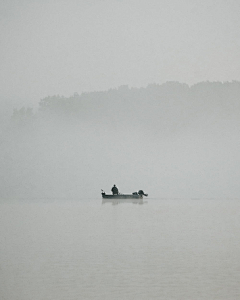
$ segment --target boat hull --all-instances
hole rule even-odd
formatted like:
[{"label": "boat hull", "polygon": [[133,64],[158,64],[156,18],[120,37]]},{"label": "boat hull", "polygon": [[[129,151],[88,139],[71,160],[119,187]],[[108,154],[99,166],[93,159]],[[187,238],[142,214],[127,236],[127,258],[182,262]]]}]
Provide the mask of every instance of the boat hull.
[{"label": "boat hull", "polygon": [[124,194],[114,195],[110,195],[102,193],[102,198],[107,199],[142,199],[143,197],[142,195],[134,194],[135,195],[131,194]]}]

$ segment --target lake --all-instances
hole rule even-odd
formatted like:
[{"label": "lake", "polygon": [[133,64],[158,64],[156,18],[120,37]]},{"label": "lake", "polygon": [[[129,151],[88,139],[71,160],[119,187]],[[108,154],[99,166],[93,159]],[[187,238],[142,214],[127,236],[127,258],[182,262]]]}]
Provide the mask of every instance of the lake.
[{"label": "lake", "polygon": [[157,199],[145,198],[143,203],[104,203],[99,199],[74,199],[10,200],[2,200],[0,204],[0,299],[5,300],[44,300],[97,299],[101,300],[156,299],[168,300],[229,299],[240,299],[240,199]]}]

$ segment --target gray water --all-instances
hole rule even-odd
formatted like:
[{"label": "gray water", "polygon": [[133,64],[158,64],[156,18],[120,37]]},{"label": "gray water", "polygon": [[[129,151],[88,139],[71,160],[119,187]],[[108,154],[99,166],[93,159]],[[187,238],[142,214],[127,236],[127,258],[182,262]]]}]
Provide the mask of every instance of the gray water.
[{"label": "gray water", "polygon": [[102,203],[100,199],[70,200],[57,200],[13,201],[1,201],[0,209],[0,298],[4,300],[19,300],[112,299],[196,299],[240,299],[240,200],[221,200],[147,199],[147,203],[133,204]]}]

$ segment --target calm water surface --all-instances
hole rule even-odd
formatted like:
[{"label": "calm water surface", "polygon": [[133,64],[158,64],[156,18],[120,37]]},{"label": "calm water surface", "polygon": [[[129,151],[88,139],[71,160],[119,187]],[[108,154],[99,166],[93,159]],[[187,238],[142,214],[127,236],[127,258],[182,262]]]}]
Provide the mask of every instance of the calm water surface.
[{"label": "calm water surface", "polygon": [[240,200],[173,200],[147,199],[148,203],[140,204],[126,203],[122,204],[102,203],[100,199],[92,200],[60,201],[1,201],[0,209],[0,300],[26,300],[107,299],[172,299],[205,299],[209,300],[218,299],[240,299]]}]

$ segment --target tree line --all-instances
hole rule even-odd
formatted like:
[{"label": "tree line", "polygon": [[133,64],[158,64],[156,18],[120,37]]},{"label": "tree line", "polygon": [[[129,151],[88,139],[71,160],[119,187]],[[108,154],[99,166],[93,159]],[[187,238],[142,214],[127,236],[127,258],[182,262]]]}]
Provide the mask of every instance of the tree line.
[{"label": "tree line", "polygon": [[174,82],[167,82],[163,84],[151,84],[144,88],[130,88],[126,85],[120,87],[115,89],[110,89],[106,91],[83,93],[80,95],[76,93],[69,97],[56,95],[46,97],[40,100],[38,109],[34,114],[32,108],[27,108],[15,109],[12,116],[12,120],[17,123],[31,122],[36,119],[46,118],[47,119],[58,118],[64,120],[74,119],[83,122],[87,122],[109,124],[127,123],[136,124],[141,124],[144,126],[164,126],[167,122],[177,126],[182,124],[196,121],[199,118],[206,117],[215,118],[213,117],[227,118],[238,117],[240,112],[240,82],[236,81],[228,82],[212,82],[206,81],[190,86],[184,83]]}]

